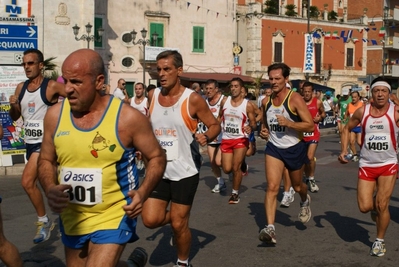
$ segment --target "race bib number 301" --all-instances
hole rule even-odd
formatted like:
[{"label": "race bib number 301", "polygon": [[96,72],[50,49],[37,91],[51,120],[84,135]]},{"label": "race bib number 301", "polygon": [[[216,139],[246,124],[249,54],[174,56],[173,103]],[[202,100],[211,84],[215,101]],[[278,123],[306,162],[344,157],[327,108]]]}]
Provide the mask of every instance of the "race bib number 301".
[{"label": "race bib number 301", "polygon": [[71,203],[79,204],[84,205],[94,205],[102,202],[102,169],[98,168],[74,168],[62,167],[60,173],[60,184],[68,184],[73,187],[68,191]]}]

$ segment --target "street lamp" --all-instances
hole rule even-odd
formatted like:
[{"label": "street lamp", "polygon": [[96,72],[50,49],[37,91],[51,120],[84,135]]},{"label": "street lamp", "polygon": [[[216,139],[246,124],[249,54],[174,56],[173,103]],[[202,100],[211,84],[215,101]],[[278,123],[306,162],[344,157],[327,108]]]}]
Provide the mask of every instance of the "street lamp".
[{"label": "street lamp", "polygon": [[[142,39],[139,39],[136,43],[135,41],[137,33],[133,28],[133,31],[131,33],[133,46],[134,45],[142,45],[143,47],[143,83],[146,84],[145,81],[146,62],[145,53],[145,46],[150,45],[151,45],[151,40],[147,39],[146,40],[147,33],[148,31],[144,28],[140,31],[141,33]],[[155,43],[157,41],[158,35],[155,31],[152,35],[152,39]]]},{"label": "street lamp", "polygon": [[79,38],[77,37],[79,33],[80,27],[76,24],[71,28],[73,28],[73,32],[75,36],[75,40],[78,41],[82,40],[87,41],[87,48],[89,48],[89,45],[90,41],[100,41],[103,35],[104,31],[104,29],[103,28],[99,28],[97,29],[99,37],[97,40],[94,35],[90,35],[92,27],[93,27],[89,22],[86,26],[85,24],[86,32],[86,34],[84,34]]}]

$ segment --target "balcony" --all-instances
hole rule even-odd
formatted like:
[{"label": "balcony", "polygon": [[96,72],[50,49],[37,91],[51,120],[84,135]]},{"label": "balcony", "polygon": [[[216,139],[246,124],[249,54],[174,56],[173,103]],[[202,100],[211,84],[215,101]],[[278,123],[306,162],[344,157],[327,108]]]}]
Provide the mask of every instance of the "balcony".
[{"label": "balcony", "polygon": [[399,77],[399,64],[397,65],[390,65],[388,66],[392,69],[391,70],[392,77]]}]

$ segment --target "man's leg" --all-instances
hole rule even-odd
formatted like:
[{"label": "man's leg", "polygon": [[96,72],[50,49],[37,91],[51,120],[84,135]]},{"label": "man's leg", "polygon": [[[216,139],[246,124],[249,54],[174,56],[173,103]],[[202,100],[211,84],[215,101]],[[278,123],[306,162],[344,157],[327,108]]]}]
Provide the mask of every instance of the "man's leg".
[{"label": "man's leg", "polygon": [[233,190],[239,191],[240,187],[242,180],[242,176],[241,165],[245,157],[247,150],[247,148],[245,147],[243,148],[237,148],[233,150],[233,167],[232,165],[233,171]]},{"label": "man's leg", "polygon": [[18,250],[15,246],[15,245],[8,241],[4,235],[3,228],[3,224],[1,212],[1,207],[0,210],[0,260],[7,266],[18,267],[22,267],[23,263]]},{"label": "man's leg", "polygon": [[294,190],[291,185],[291,181],[290,179],[288,170],[285,168],[284,167],[283,178],[283,188],[284,186],[283,198],[280,204],[280,206],[285,207],[289,207],[290,205],[294,200],[295,191]]},{"label": "man's leg", "polygon": [[191,205],[187,205],[179,204],[172,202],[170,208],[171,225],[172,227],[175,239],[177,251],[177,255],[179,260],[188,260],[190,251],[191,243],[191,232],[189,228],[189,220]]},{"label": "man's leg", "polygon": [[305,172],[307,185],[311,192],[315,192],[319,191],[319,187],[316,184],[316,182],[314,178],[316,162],[315,159],[315,154],[318,144],[319,143],[312,143],[308,145],[307,154],[309,160],[309,164],[305,164]]},{"label": "man's leg", "polygon": [[146,227],[152,229],[168,224],[171,220],[170,215],[170,211],[167,210],[168,203],[167,201],[155,198],[150,197],[144,202],[141,217],[142,217],[143,223]]},{"label": "man's leg", "polygon": [[261,230],[259,234],[259,240],[268,243],[275,244],[276,242],[275,225],[274,227],[275,218],[277,203],[277,196],[280,186],[284,170],[284,165],[282,161],[278,159],[266,154],[265,157],[265,171],[266,175],[267,187],[265,197],[265,203],[264,201],[266,218],[267,223],[264,229]]},{"label": "man's leg", "polygon": [[42,217],[46,215],[45,207],[41,191],[40,190],[37,185],[37,161],[40,153],[35,152],[31,154],[31,155],[24,169],[21,182],[22,186],[30,199],[36,211],[38,217]]},{"label": "man's leg", "polygon": [[396,174],[392,176],[380,176],[377,181],[377,189],[375,201],[375,209],[377,212],[377,218],[376,222],[377,230],[377,238],[384,239],[384,237],[390,221],[390,215],[388,207],[391,196],[395,185],[396,179]]},{"label": "man's leg", "polygon": [[217,184],[215,186],[212,190],[213,193],[217,193],[221,191],[224,191],[226,187],[223,179],[221,176],[221,171],[220,167],[221,161],[221,155],[220,151],[219,146],[214,146],[208,145],[207,148],[208,155],[210,160],[212,171],[214,174],[217,180]]}]

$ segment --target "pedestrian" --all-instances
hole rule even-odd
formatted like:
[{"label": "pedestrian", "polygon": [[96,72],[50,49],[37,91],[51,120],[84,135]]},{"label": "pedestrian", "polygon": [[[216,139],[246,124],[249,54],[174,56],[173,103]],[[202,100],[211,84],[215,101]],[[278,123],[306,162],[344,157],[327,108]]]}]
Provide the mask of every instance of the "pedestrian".
[{"label": "pedestrian", "polygon": [[[180,76],[183,71],[183,59],[179,52],[172,50],[166,50],[157,55],[156,62],[161,87],[152,90],[149,95],[150,107],[150,118],[155,135],[166,153],[167,161],[166,169],[162,180],[144,204],[142,215],[144,225],[149,228],[156,228],[167,224],[171,225],[177,250],[177,261],[175,266],[190,266],[189,259],[191,243],[191,233],[189,227],[190,212],[199,181],[199,169],[201,165],[201,157],[199,153],[199,145],[203,146],[215,139],[220,131],[220,124],[209,109],[204,99],[192,90],[180,85]],[[196,133],[198,120],[204,123],[208,130],[204,133]]]},{"label": "pedestrian", "polygon": [[135,84],[135,95],[130,100],[130,105],[141,112],[143,115],[147,116],[149,115],[148,112],[149,105],[147,97],[145,95],[145,86],[144,84],[139,82]]},{"label": "pedestrian", "polygon": [[[1,211],[1,207],[2,199],[0,195],[0,260],[8,267],[22,267],[23,263],[18,250],[14,244],[7,240],[4,234],[3,225],[2,215]],[[4,138],[3,137],[3,128],[0,120],[0,139]]]},{"label": "pedestrian", "polygon": [[[362,129],[360,124],[357,125],[357,126],[352,129],[351,130],[349,137],[349,143],[352,155],[353,155],[352,160],[352,161],[356,161],[355,162],[359,160],[359,156],[357,152],[356,143],[360,146],[361,142],[362,135],[361,130]],[[360,96],[359,91],[353,91],[352,90],[351,95],[352,102],[348,104],[344,119],[344,120],[348,120],[354,113],[357,109],[363,106],[363,102],[360,100]]]},{"label": "pedestrian", "polygon": [[249,136],[256,128],[255,114],[254,105],[250,104],[245,97],[246,96],[243,79],[236,77],[230,81],[230,91],[231,95],[226,98],[221,104],[220,113],[219,117],[221,118],[222,124],[222,131],[223,135],[220,149],[222,153],[222,165],[223,171],[227,174],[233,173],[233,184],[231,196],[229,200],[229,204],[236,204],[240,202],[239,191],[243,176],[248,170],[248,165],[244,162],[249,145]]},{"label": "pedestrian", "polygon": [[305,82],[303,85],[303,98],[305,102],[312,117],[314,123],[314,127],[313,131],[309,132],[304,132],[304,140],[307,146],[307,154],[309,162],[305,164],[305,172],[306,182],[308,189],[312,192],[318,192],[319,188],[314,177],[316,165],[315,155],[320,138],[319,124],[323,121],[326,116],[324,109],[323,103],[318,99],[312,96],[314,91],[313,84],[309,82]]},{"label": "pedestrian", "polygon": [[342,91],[342,95],[338,102],[337,109],[338,116],[337,121],[339,134],[341,137],[341,134],[345,125],[346,125],[348,120],[345,116],[348,105],[351,103],[352,99],[350,96],[349,92],[349,88],[343,88]]},{"label": "pedestrian", "polygon": [[[221,163],[221,156],[220,145],[222,137],[221,131],[218,136],[207,144],[207,151],[212,171],[215,176],[217,183],[211,191],[213,193],[218,193],[226,191],[226,185],[224,179],[222,178]],[[226,97],[220,91],[218,82],[213,79],[208,79],[205,84],[205,90],[206,102],[210,110],[216,119],[219,114],[222,100]],[[207,127],[200,121],[198,131],[200,133],[204,133],[207,131]]]},{"label": "pedestrian", "polygon": [[126,90],[126,81],[123,79],[119,79],[117,85],[117,86],[114,90],[113,94],[116,98],[120,99],[120,100],[128,103],[129,101],[129,99]]},{"label": "pedestrian", "polygon": [[298,218],[303,224],[307,222],[311,219],[310,197],[307,193],[307,185],[302,181],[303,167],[308,161],[306,153],[306,145],[302,138],[304,132],[311,132],[314,128],[314,124],[309,111],[303,99],[300,94],[287,88],[286,84],[289,81],[290,69],[285,63],[276,63],[268,66],[268,71],[269,79],[273,93],[269,99],[265,98],[262,104],[263,123],[264,127],[261,132],[261,137],[269,141],[265,150],[265,158],[267,187],[265,199],[265,207],[267,223],[266,227],[259,232],[259,239],[264,242],[275,244],[276,242],[275,226],[274,226],[277,202],[277,196],[285,166],[288,170],[290,179],[295,192],[299,193],[301,200]]},{"label": "pedestrian", "polygon": [[21,182],[23,187],[35,209],[38,219],[36,223],[37,229],[36,234],[32,241],[36,244],[48,240],[54,225],[53,221],[47,215],[41,191],[37,185],[37,162],[41,148],[43,136],[43,120],[48,108],[57,103],[60,96],[65,97],[65,89],[64,84],[43,77],[44,59],[42,52],[36,49],[28,49],[23,54],[23,61],[22,65],[28,80],[18,84],[13,95],[10,96],[10,106],[9,115],[14,121],[18,120],[21,116],[24,122],[25,135],[26,155],[27,162],[23,171]]},{"label": "pedestrian", "polygon": [[348,137],[352,129],[361,125],[362,132],[357,189],[357,198],[359,209],[362,213],[370,212],[372,220],[376,222],[377,233],[376,238],[370,250],[370,255],[375,256],[384,256],[386,251],[385,242],[384,238],[390,221],[389,202],[397,179],[398,173],[397,145],[399,130],[399,106],[389,102],[391,90],[391,86],[386,78],[382,77],[378,77],[372,81],[370,88],[373,104],[367,104],[357,109],[346,124],[341,135],[341,153],[338,158],[341,163],[348,163],[347,153]]},{"label": "pedestrian", "polygon": [[[53,107],[47,112],[44,122],[44,138],[38,165],[40,181],[48,200],[49,205],[53,212],[60,213],[60,231],[65,250],[66,266],[116,266],[126,244],[138,239],[136,232],[137,217],[142,210],[144,202],[160,180],[166,163],[165,155],[152,132],[148,119],[135,109],[108,95],[102,96],[100,92],[104,82],[104,62],[98,53],[89,49],[81,49],[70,54],[65,60],[62,66],[62,71],[65,82],[66,99]],[[138,172],[134,162],[135,150],[139,150],[147,160],[148,167],[145,179],[139,188]],[[141,249],[135,249],[129,257],[129,266],[144,266],[148,255]]]}]

